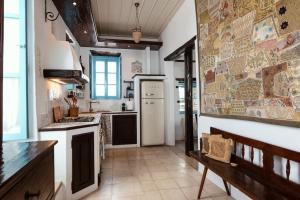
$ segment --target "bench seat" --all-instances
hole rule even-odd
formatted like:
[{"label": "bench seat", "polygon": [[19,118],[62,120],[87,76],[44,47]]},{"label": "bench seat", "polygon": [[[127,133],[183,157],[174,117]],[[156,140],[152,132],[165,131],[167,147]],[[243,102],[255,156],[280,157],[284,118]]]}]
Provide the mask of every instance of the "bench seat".
[{"label": "bench seat", "polygon": [[[287,149],[260,141],[238,135],[211,127],[210,132],[213,135],[219,134],[226,139],[233,139],[234,147],[231,157],[231,162],[236,164],[236,166],[218,161],[208,157],[201,153],[203,147],[202,138],[200,141],[200,151],[191,151],[189,155],[205,166],[204,169],[198,195],[198,199],[200,199],[206,177],[207,171],[210,170],[222,178],[227,194],[230,195],[230,189],[227,184],[229,183],[252,199],[257,200],[300,200],[300,184],[295,182],[290,179],[292,170],[291,169],[291,162],[298,163],[298,168],[300,165],[300,153]],[[279,160],[281,169],[280,174],[275,173],[275,156],[277,161]],[[259,161],[257,164],[254,160]]]},{"label": "bench seat", "polygon": [[267,186],[262,182],[256,179],[251,173],[247,174],[239,165],[234,167],[229,164],[220,162],[207,157],[199,151],[194,151],[190,153],[192,157],[212,171],[226,181],[253,199],[266,200],[286,200],[290,199],[275,189]]}]

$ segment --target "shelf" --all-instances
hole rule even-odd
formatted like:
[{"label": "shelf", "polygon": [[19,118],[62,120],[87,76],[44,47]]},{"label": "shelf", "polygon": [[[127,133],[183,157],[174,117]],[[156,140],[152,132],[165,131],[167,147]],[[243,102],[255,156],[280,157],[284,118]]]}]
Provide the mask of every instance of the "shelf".
[{"label": "shelf", "polygon": [[122,82],[126,83],[130,83],[130,84],[135,82],[133,81],[127,81],[125,80]]}]

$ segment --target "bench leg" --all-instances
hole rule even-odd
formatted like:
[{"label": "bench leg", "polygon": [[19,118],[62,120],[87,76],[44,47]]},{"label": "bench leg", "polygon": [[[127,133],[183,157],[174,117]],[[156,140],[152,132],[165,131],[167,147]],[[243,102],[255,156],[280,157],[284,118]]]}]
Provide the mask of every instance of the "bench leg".
[{"label": "bench leg", "polygon": [[223,178],[223,182],[228,196],[231,196],[231,194],[227,183]]},{"label": "bench leg", "polygon": [[206,178],[208,167],[205,167],[203,172],[200,186],[198,195],[198,199],[200,199],[203,189],[205,180]]}]

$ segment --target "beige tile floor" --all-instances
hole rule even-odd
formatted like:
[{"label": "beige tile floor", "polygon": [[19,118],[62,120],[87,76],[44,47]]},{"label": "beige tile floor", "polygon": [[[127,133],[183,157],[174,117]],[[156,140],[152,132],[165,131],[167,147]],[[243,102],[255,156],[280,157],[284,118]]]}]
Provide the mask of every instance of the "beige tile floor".
[{"label": "beige tile floor", "polygon": [[[98,190],[84,198],[84,200],[192,200],[196,200],[202,174],[196,170],[199,164],[184,154],[181,148],[175,147],[169,147],[163,146],[161,147],[133,148],[108,150],[106,153],[107,157],[103,162],[102,167],[103,171],[101,184]],[[216,186],[208,180],[206,180],[203,193],[202,199],[211,200],[228,200],[233,198],[227,197],[225,192]]]}]

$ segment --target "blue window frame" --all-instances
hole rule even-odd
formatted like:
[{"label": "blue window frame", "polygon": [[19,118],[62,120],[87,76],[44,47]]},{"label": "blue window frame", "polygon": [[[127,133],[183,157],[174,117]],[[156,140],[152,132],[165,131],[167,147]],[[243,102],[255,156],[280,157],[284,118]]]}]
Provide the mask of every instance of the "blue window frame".
[{"label": "blue window frame", "polygon": [[90,76],[91,78],[91,99],[95,100],[100,99],[120,99],[121,97],[121,76],[120,57],[104,56],[91,56]]},{"label": "blue window frame", "polygon": [[26,44],[27,40],[26,33],[26,0],[4,0],[4,47],[3,82],[3,137],[4,141],[26,139],[28,131],[27,114],[27,51]]}]

